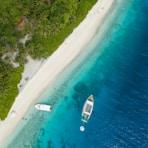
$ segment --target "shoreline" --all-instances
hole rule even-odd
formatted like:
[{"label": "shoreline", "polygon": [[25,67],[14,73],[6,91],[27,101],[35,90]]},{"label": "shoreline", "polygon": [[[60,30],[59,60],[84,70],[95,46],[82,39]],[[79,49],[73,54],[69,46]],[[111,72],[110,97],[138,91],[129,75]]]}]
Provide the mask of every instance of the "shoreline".
[{"label": "shoreline", "polygon": [[[84,48],[92,38],[94,35],[97,29],[101,26],[103,21],[104,21],[106,15],[110,9],[114,1],[115,0],[110,0],[108,3],[108,0],[99,0],[93,7],[89,12],[86,17],[80,24],[78,27],[73,30],[72,34],[69,35],[59,47],[50,57],[28,83],[21,93],[16,97],[15,101],[12,106],[7,117],[4,121],[0,122],[0,133],[3,133],[0,137],[0,146],[4,143],[7,138],[15,129],[17,125],[21,120],[23,116],[27,111],[27,110],[31,104],[35,101],[37,97],[41,95],[41,94],[50,83],[54,81],[59,74],[76,58],[79,53],[83,51]],[[15,117],[12,116],[14,112],[15,112]]]}]

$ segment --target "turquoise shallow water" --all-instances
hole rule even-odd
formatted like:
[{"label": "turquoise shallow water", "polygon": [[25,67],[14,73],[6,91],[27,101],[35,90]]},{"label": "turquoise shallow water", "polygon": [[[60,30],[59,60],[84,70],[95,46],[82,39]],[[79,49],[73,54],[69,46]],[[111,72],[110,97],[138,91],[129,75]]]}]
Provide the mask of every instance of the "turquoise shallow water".
[{"label": "turquoise shallow water", "polygon": [[[25,117],[26,119],[22,120],[15,133],[10,137],[9,148],[84,148],[112,148],[110,147],[119,148],[147,148],[148,146],[148,33],[147,29],[148,23],[147,17],[148,11],[148,0],[125,0],[127,1],[117,0],[117,4],[122,4],[122,6],[114,7],[109,16],[108,20],[104,22],[103,28],[100,30],[106,30],[103,34],[101,40],[99,36],[99,30],[94,38],[86,49],[85,53],[82,53],[58,78],[52,85],[47,88],[37,102],[48,103],[48,102],[54,107],[51,113],[36,111],[32,105]],[[79,128],[82,124],[81,120],[81,113],[83,105],[86,99],[91,94],[93,94],[95,99],[95,104],[93,113],[88,124],[85,124],[85,132],[80,132]]]}]

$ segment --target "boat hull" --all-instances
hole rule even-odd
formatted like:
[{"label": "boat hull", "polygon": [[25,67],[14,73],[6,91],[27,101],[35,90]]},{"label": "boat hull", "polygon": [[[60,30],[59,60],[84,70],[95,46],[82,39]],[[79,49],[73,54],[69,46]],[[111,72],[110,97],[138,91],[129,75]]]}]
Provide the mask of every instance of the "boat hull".
[{"label": "boat hull", "polygon": [[93,110],[94,104],[94,100],[93,95],[90,95],[85,102],[83,107],[81,120],[83,121],[81,122],[87,123],[89,120]]},{"label": "boat hull", "polygon": [[35,107],[37,110],[47,111],[50,112],[51,110],[51,106],[50,105],[42,104],[36,104]]}]

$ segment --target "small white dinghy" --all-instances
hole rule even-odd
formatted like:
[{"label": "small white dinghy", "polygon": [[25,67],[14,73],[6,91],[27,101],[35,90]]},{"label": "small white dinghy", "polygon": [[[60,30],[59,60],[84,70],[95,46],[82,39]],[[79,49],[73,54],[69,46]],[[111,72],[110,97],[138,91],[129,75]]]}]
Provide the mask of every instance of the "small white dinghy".
[{"label": "small white dinghy", "polygon": [[37,104],[36,103],[35,108],[39,110],[46,111],[50,112],[51,110],[51,106],[50,105],[42,104]]}]

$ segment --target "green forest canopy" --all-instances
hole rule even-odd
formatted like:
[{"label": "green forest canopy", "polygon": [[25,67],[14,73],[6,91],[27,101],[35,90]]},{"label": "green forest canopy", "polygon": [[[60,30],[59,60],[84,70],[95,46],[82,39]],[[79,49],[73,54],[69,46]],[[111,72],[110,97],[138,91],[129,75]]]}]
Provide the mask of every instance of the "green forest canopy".
[{"label": "green forest canopy", "polygon": [[[24,63],[26,62],[26,55],[30,55],[34,58],[46,58],[57,49],[57,48],[64,40],[73,30],[84,18],[93,5],[98,1],[96,0],[36,0],[6,0],[4,1],[0,0],[1,4],[0,15],[0,57],[1,55],[0,62],[0,119],[5,119],[14,100],[18,93],[17,85],[21,78],[21,73],[23,70]],[[19,63],[21,65],[17,68],[13,68],[11,64],[11,58],[9,57],[2,59],[3,56],[8,53],[12,53],[14,52],[18,52],[15,62]],[[32,40],[26,42],[25,47],[18,41],[22,38],[28,34],[32,36]]]}]

